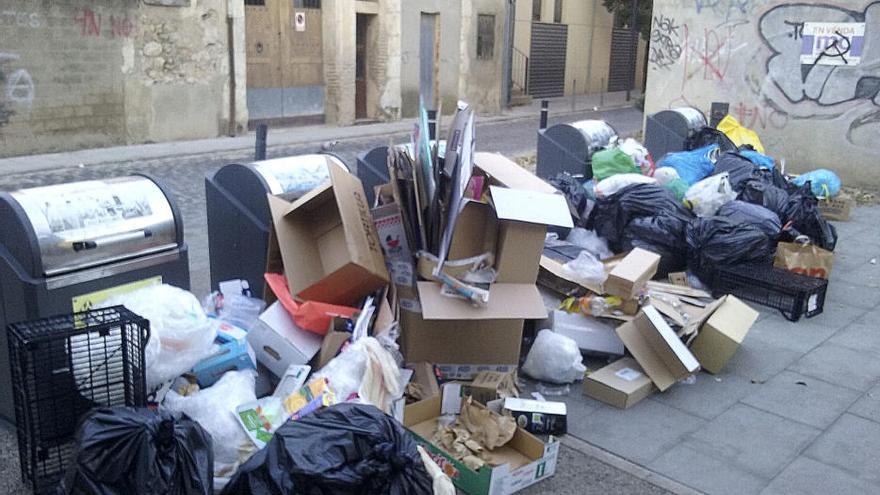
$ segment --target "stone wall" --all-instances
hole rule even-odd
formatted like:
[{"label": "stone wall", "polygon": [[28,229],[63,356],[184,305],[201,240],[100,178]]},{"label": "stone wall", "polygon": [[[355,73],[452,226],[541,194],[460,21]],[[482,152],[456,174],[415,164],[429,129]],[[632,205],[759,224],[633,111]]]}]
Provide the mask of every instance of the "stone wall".
[{"label": "stone wall", "polygon": [[[0,156],[4,156],[136,143],[216,136],[227,131],[230,116],[226,0],[202,0],[191,5],[188,0],[153,0],[141,3],[136,0],[0,0],[0,122]],[[243,128],[247,120],[242,78],[241,102],[236,112],[237,124]]]},{"label": "stone wall", "polygon": [[[819,167],[831,168],[841,175],[845,183],[879,186],[880,176],[873,172],[880,152],[880,1],[842,0],[834,2],[794,3],[766,0],[711,1],[701,0],[655,0],[653,17],[646,99],[646,112],[689,105],[708,113],[712,102],[729,102],[731,115],[758,133],[769,154],[786,161],[788,171],[802,172]],[[804,35],[805,23],[864,23],[864,37],[852,36],[824,49],[823,60],[802,64],[801,55],[812,39]],[[859,50],[860,60],[853,58]]]}]

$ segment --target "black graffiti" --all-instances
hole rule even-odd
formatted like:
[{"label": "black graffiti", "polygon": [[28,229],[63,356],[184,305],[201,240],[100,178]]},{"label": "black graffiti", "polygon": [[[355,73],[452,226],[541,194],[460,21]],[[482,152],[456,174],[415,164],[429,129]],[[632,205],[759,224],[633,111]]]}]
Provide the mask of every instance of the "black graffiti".
[{"label": "black graffiti", "polygon": [[[851,43],[850,39],[843,35],[839,31],[835,31],[836,38],[820,53],[813,65],[817,65],[823,57],[834,58],[839,57],[843,63],[849,65],[845,55],[849,53],[851,49]],[[830,51],[834,49],[834,54]],[[845,47],[841,46],[845,44]]]},{"label": "black graffiti", "polygon": [[681,56],[683,49],[680,42],[679,31],[680,26],[676,25],[675,20],[663,15],[653,17],[649,59],[655,68],[667,68],[674,64]]},{"label": "black graffiti", "polygon": [[793,32],[788,35],[796,40],[801,39],[803,32],[805,22],[800,22],[784,20],[786,21],[783,21],[785,25],[793,26]]}]

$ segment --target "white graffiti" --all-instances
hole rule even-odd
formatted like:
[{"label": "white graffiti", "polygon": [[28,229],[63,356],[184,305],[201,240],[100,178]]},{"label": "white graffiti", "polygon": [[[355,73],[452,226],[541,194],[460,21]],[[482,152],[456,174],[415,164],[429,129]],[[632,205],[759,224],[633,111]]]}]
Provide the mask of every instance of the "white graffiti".
[{"label": "white graffiti", "polygon": [[[29,72],[25,69],[18,69],[3,78],[6,82],[5,95],[8,102],[25,105],[29,107],[33,104],[35,93],[35,84]],[[19,55],[11,53],[4,53],[0,52],[0,63],[9,60],[15,61],[20,59]]]},{"label": "white graffiti", "polygon": [[0,12],[0,25],[7,26],[27,27],[35,29],[41,27],[42,22],[38,13],[34,12],[23,12],[12,10],[7,10]]}]

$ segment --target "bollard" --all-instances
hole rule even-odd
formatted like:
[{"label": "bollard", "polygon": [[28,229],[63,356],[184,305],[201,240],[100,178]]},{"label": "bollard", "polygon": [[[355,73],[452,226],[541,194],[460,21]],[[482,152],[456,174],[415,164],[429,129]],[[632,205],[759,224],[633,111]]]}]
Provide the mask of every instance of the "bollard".
[{"label": "bollard", "polygon": [[539,129],[542,130],[547,128],[548,118],[548,112],[549,100],[542,100],[541,103],[540,120]]},{"label": "bollard", "polygon": [[437,133],[437,110],[427,110],[428,130],[428,134],[429,140],[435,140]]},{"label": "bollard", "polygon": [[268,126],[265,124],[258,124],[256,131],[255,156],[255,161],[266,160],[267,138]]}]

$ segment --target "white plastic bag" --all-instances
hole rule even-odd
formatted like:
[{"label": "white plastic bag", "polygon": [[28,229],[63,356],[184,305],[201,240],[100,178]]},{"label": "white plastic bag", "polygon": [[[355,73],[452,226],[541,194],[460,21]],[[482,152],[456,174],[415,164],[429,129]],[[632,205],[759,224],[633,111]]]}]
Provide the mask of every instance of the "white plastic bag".
[{"label": "white plastic bag", "polygon": [[538,334],[530,350],[522,369],[527,374],[535,379],[559,384],[572,382],[583,379],[586,368],[582,363],[583,359],[577,344],[573,339],[553,332],[548,329],[543,329]]},{"label": "white plastic bag", "polygon": [[578,257],[564,264],[562,268],[563,272],[569,277],[577,281],[592,285],[601,285],[606,280],[607,276],[604,265],[597,258],[587,251],[583,251],[579,253]]},{"label": "white plastic bag", "polygon": [[680,179],[680,177],[677,170],[671,167],[660,167],[655,170],[653,177],[657,180],[658,185],[665,185],[672,181],[676,179]]},{"label": "white plastic bag", "polygon": [[173,379],[189,370],[202,359],[210,355],[217,332],[218,322],[207,317],[197,298],[191,293],[179,288],[163,284],[148,287],[113,297],[102,303],[101,307],[124,305],[127,309],[148,320],[150,324],[150,336],[145,353],[147,389],[151,390],[165,382]]},{"label": "white plastic bag", "polygon": [[586,249],[595,256],[600,259],[604,259],[614,256],[609,248],[606,240],[598,235],[595,231],[585,229],[581,227],[575,227],[570,232],[565,242],[567,242]]},{"label": "white plastic bag", "polygon": [[737,198],[737,194],[733,189],[729,180],[729,174],[726,172],[711,176],[696,183],[688,189],[685,195],[685,200],[690,203],[693,210],[698,216],[711,216],[715,214],[721,206]]},{"label": "white plastic bag", "polygon": [[402,394],[400,382],[400,370],[391,354],[373,337],[364,337],[351,344],[316,373],[311,378],[326,378],[329,386],[338,401],[343,402],[357,394],[362,402],[371,404],[388,413],[391,409],[391,402]]},{"label": "white plastic bag", "polygon": [[634,184],[657,184],[656,178],[646,176],[641,174],[631,173],[624,173],[611,176],[600,181],[595,187],[595,193],[597,198],[602,198],[610,196],[627,186]]},{"label": "white plastic bag", "polygon": [[653,172],[654,164],[653,160],[648,151],[641,143],[632,138],[628,138],[619,144],[619,149],[625,153],[633,159],[635,165],[639,167],[644,175],[649,175]]},{"label": "white plastic bag", "polygon": [[236,417],[236,409],[239,405],[256,400],[255,389],[256,372],[252,370],[226,372],[214,385],[188,396],[182,396],[172,389],[166,395],[160,408],[183,413],[199,423],[213,438],[214,466],[215,477],[230,477],[241,463],[247,460],[256,449],[239,423]]}]

